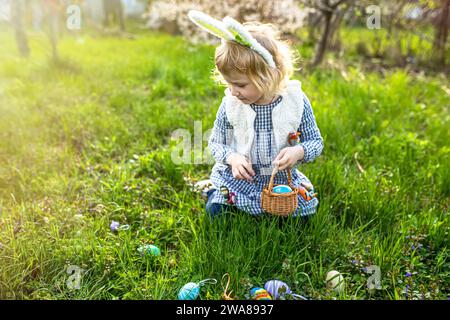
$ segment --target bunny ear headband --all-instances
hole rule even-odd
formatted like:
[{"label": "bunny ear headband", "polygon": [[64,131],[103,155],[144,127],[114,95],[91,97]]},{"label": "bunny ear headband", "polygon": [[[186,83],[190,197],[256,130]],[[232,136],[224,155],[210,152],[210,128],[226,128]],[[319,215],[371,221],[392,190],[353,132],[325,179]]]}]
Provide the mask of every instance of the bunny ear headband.
[{"label": "bunny ear headband", "polygon": [[195,10],[190,10],[188,13],[190,20],[203,29],[221,39],[224,40],[237,42],[253,50],[262,56],[269,66],[273,68],[277,68],[270,52],[259,43],[242,24],[228,16],[221,21],[213,18],[205,13]]}]

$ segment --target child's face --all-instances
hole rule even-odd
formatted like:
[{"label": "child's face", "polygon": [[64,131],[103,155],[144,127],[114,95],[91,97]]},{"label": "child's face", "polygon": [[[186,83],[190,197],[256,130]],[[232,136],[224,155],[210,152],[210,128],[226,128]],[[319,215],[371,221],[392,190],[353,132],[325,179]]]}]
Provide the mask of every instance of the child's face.
[{"label": "child's face", "polygon": [[243,103],[248,104],[254,103],[257,104],[263,104],[265,103],[263,95],[249,79],[246,75],[241,73],[235,72],[231,72],[227,75],[221,74],[227,83],[232,95],[235,96],[243,102]]}]

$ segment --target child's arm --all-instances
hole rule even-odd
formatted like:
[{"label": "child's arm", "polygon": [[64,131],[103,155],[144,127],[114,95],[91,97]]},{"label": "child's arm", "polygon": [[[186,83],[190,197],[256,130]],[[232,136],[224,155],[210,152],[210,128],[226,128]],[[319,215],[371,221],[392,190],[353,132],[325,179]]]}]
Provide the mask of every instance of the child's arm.
[{"label": "child's arm", "polygon": [[226,115],[224,100],[222,103],[217,113],[213,130],[208,142],[208,146],[213,156],[217,163],[225,164],[230,166],[233,174],[233,177],[237,179],[245,179],[250,182],[255,174],[251,164],[246,157],[243,156],[238,153],[230,146],[233,135],[233,127],[229,122]]},{"label": "child's arm", "polygon": [[301,133],[300,138],[300,142],[299,146],[303,148],[304,153],[304,157],[297,162],[297,164],[311,162],[320,155],[322,151],[324,146],[322,137],[319,129],[317,125],[311,105],[309,100],[304,94],[304,109],[301,123],[298,129]]},{"label": "child's arm", "polygon": [[212,155],[216,162],[224,164],[228,164],[226,161],[229,155],[235,152],[230,146],[232,140],[233,128],[229,122],[226,115],[225,108],[225,101],[223,100],[221,104],[217,113],[216,118],[212,132],[208,142],[208,147],[210,150]]}]

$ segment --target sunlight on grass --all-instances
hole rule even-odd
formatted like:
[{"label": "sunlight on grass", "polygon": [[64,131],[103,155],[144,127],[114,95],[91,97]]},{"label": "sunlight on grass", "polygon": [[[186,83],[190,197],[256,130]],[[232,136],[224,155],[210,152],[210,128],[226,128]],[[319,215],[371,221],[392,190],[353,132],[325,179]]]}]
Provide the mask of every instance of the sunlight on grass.
[{"label": "sunlight on grass", "polygon": [[[315,184],[320,200],[319,212],[307,225],[293,219],[283,220],[271,217],[257,218],[235,214],[210,222],[204,211],[204,200],[189,190],[183,178],[205,179],[210,171],[209,165],[175,165],[171,160],[170,135],[180,127],[193,133],[194,121],[203,121],[203,128],[211,128],[224,90],[209,80],[214,47],[192,46],[180,38],[154,33],[142,33],[131,39],[83,35],[79,38],[65,37],[60,44],[61,62],[49,61],[47,40],[37,35],[30,37],[32,56],[27,60],[17,59],[12,35],[0,32],[0,41],[6,50],[0,52],[0,298],[81,299],[174,299],[182,284],[212,277],[219,280],[226,271],[231,275],[234,295],[245,299],[251,286],[262,286],[267,280],[278,279],[289,283],[293,291],[315,299],[402,299],[418,297],[445,299],[450,295],[449,227],[449,98],[442,88],[447,85],[440,75],[419,75],[393,68],[385,73],[364,72],[356,63],[343,70],[324,68],[296,74],[311,102],[325,143],[324,153],[315,161],[300,168]],[[346,290],[340,296],[325,287],[325,275],[332,269],[339,270],[347,280]],[[371,292],[365,286],[370,275],[363,269],[375,264],[381,268],[381,289]],[[84,269],[79,290],[69,290],[67,268],[72,264]],[[142,257],[136,249],[143,243],[155,243],[163,254],[158,258]],[[220,299],[223,292],[219,284],[202,289],[201,298]],[[130,230],[112,234],[109,229],[111,219],[131,225]],[[359,36],[350,32],[345,36],[354,41]],[[403,291],[407,283],[411,289],[407,297]]]}]

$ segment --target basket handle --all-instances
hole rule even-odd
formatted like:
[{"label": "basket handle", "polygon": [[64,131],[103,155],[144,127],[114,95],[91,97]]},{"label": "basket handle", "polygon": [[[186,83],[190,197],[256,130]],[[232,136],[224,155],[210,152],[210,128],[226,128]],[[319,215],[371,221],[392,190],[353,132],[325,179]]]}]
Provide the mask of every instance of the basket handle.
[{"label": "basket handle", "polygon": [[[272,193],[273,187],[273,183],[275,175],[279,172],[278,168],[279,168],[277,164],[276,164],[273,169],[269,184],[269,192]],[[288,185],[292,188],[293,192],[295,189],[292,184],[291,175],[291,170],[289,168],[287,169]]]}]

